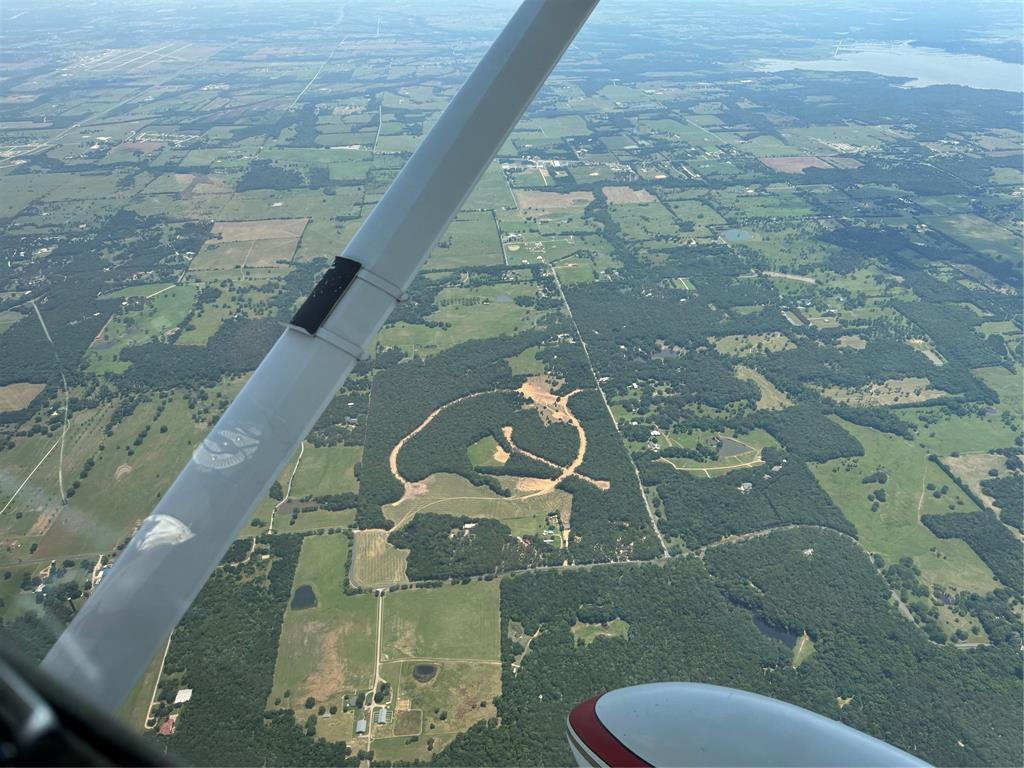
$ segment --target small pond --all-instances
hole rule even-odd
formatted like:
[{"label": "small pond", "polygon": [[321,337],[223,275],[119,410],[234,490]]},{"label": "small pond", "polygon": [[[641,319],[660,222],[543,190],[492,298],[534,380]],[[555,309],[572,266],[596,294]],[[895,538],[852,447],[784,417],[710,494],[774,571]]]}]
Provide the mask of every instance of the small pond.
[{"label": "small pond", "polygon": [[290,606],[292,610],[298,610],[316,607],[317,601],[315,593],[311,585],[301,585],[296,590],[293,596]]},{"label": "small pond", "polygon": [[741,229],[731,228],[723,231],[721,234],[727,243],[747,241],[753,239],[753,235],[751,232]]},{"label": "small pond", "polygon": [[438,669],[437,665],[429,664],[417,664],[413,667],[412,674],[416,681],[422,683],[428,682],[436,676]]}]

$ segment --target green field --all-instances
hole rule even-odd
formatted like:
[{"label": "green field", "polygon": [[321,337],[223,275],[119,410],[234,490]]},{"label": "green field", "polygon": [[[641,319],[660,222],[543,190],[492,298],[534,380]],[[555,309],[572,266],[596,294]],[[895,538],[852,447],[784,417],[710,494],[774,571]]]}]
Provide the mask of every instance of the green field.
[{"label": "green field", "polygon": [[481,581],[463,585],[450,585],[439,588],[407,590],[390,593],[384,601],[383,657],[390,661],[403,658],[438,660],[439,659],[497,661],[499,651],[498,581]]},{"label": "green field", "polygon": [[300,533],[329,528],[350,527],[354,521],[355,515],[355,509],[333,510],[318,509],[313,511],[303,512],[296,516],[293,525],[291,516],[279,515],[275,524],[275,529],[283,533]]},{"label": "green field", "polygon": [[197,289],[192,285],[164,286],[141,286],[122,295],[140,297],[143,303],[141,310],[133,311],[130,307],[112,317],[91,349],[89,355],[90,370],[96,373],[121,373],[130,365],[119,360],[120,351],[128,346],[159,340],[167,333],[179,327],[193,306]]},{"label": "green field", "polygon": [[440,243],[444,245],[433,250],[426,264],[426,269],[446,269],[503,264],[502,249],[493,215],[489,212],[462,212],[453,220]]},{"label": "green field", "polygon": [[378,343],[385,347],[395,346],[408,351],[422,354],[433,354],[469,340],[489,338],[500,335],[511,335],[534,327],[538,313],[533,308],[521,306],[515,302],[515,297],[534,297],[538,291],[532,283],[507,283],[472,288],[446,287],[439,293],[435,303],[436,308],[425,320],[444,325],[432,326],[399,322],[384,328],[378,336]]},{"label": "green field", "polygon": [[[372,683],[377,621],[377,599],[368,593],[350,596],[343,593],[347,538],[341,534],[309,536],[304,540],[293,583],[293,591],[303,585],[311,586],[316,596],[317,607],[294,610],[290,607],[286,610],[279,644],[271,700],[280,697],[298,710],[307,696],[313,696],[320,703],[341,705],[341,696],[369,688]],[[290,702],[283,695],[290,691]]]},{"label": "green field", "polygon": [[300,498],[358,491],[358,483],[353,469],[362,457],[362,448],[358,446],[348,446],[340,445],[315,447],[307,443],[292,481],[291,498]]},{"label": "green field", "polygon": [[[497,519],[509,527],[514,535],[538,535],[546,529],[546,516],[554,512],[568,519],[572,499],[570,494],[556,489],[549,493],[524,499],[499,496],[488,488],[475,486],[459,475],[441,473],[430,476],[426,482],[426,492],[384,508],[386,517],[400,526],[420,511],[435,513]],[[506,487],[515,488],[516,478],[506,477],[500,480]]]},{"label": "green field", "polygon": [[[857,529],[859,540],[868,551],[882,555],[887,563],[893,563],[903,557],[911,557],[921,570],[923,580],[929,584],[956,590],[967,590],[984,594],[998,586],[989,569],[966,543],[958,539],[939,539],[919,521],[923,514],[944,514],[952,503],[957,511],[972,511],[978,508],[956,488],[942,470],[927,458],[928,452],[898,437],[842,422],[843,426],[864,445],[865,456],[809,465],[819,482]],[[884,488],[887,499],[874,513],[866,496],[879,486],[861,483],[862,479],[881,467],[889,476]],[[937,490],[949,485],[950,491],[939,500],[926,488],[932,483]]]}]

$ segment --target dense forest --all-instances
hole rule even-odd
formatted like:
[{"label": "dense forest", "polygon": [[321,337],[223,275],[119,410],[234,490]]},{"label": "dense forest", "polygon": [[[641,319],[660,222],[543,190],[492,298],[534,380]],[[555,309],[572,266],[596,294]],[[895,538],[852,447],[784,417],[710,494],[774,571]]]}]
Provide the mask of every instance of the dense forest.
[{"label": "dense forest", "polygon": [[[887,603],[887,586],[855,543],[828,531],[792,530],[708,552],[706,567],[697,559],[674,559],[664,566],[645,565],[595,569],[589,572],[532,574],[503,580],[501,604],[503,627],[514,620],[528,636],[539,630],[514,676],[507,665],[524,650],[503,634],[503,686],[498,705],[501,727],[492,721],[475,725],[434,759],[438,765],[556,765],[570,762],[564,738],[564,718],[571,705],[599,692],[624,685],[671,679],[723,684],[778,697],[848,723],[940,765],[1019,764],[1023,758],[1019,733],[1019,660],[1014,649],[1005,646],[968,652],[933,645]],[[748,609],[769,624],[810,635],[815,653],[794,670],[787,647],[758,633]],[[598,638],[587,646],[578,645],[570,631],[576,621],[619,618],[629,623],[628,638]]]}]

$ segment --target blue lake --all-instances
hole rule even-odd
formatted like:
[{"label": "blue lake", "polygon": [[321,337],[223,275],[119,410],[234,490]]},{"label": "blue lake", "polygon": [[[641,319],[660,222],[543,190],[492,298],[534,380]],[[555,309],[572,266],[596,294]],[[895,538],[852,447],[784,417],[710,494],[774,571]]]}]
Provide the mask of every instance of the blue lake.
[{"label": "blue lake", "polygon": [[954,54],[938,49],[919,47],[906,42],[898,44],[862,44],[840,49],[834,57],[813,60],[765,59],[758,62],[758,70],[776,72],[800,69],[807,70],[841,72],[863,71],[893,77],[909,78],[906,87],[925,87],[935,85],[958,85],[972,88],[1024,92],[1024,66],[978,55]]}]

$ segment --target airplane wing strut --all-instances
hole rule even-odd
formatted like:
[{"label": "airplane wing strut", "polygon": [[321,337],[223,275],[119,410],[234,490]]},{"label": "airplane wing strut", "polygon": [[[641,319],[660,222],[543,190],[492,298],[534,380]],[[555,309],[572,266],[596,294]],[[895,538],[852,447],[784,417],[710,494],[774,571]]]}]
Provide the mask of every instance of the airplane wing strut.
[{"label": "airplane wing strut", "polygon": [[43,661],[43,669],[104,710],[115,712],[154,658],[258,504],[369,345],[422,266],[430,250],[458,210],[599,0],[525,0],[335,263],[322,278],[290,324],[113,565],[111,569]]}]

